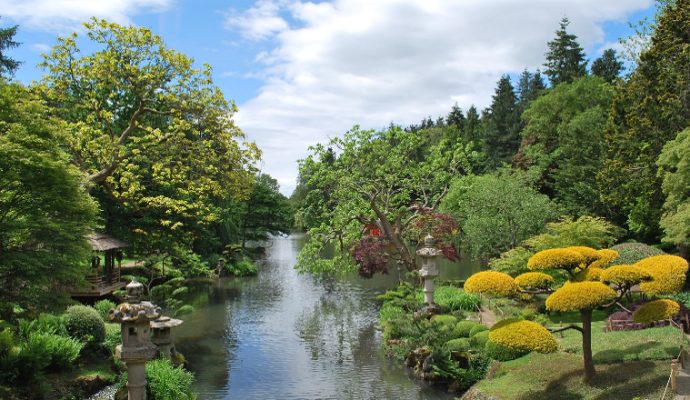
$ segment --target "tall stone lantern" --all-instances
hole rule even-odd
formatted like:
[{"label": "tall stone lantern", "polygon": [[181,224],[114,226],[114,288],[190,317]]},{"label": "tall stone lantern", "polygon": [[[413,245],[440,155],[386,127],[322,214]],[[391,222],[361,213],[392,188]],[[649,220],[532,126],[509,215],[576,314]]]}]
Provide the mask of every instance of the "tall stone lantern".
[{"label": "tall stone lantern", "polygon": [[145,363],[156,356],[158,349],[151,341],[151,331],[150,322],[157,319],[161,316],[161,308],[149,302],[141,300],[144,294],[144,286],[136,281],[132,281],[126,287],[127,296],[125,302],[110,310],[109,315],[109,320],[121,324],[121,330],[122,344],[116,347],[116,356],[126,364],[128,373],[128,400],[146,400],[146,386]]},{"label": "tall stone lantern", "polygon": [[435,240],[429,233],[424,239],[424,247],[418,250],[417,249],[417,254],[422,260],[422,266],[418,275],[424,279],[424,289],[423,289],[427,310],[433,312],[438,311],[439,307],[434,301],[434,280],[439,274],[439,268],[437,264],[437,258],[441,251],[435,247]]}]

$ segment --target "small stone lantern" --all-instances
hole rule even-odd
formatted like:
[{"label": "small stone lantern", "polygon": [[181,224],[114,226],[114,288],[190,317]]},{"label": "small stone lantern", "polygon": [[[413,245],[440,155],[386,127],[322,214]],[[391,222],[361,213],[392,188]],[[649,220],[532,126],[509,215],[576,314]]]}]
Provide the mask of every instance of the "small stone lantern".
[{"label": "small stone lantern", "polygon": [[159,318],[150,322],[150,325],[152,333],[152,341],[158,348],[161,356],[170,359],[174,359],[175,352],[174,342],[172,332],[172,328],[182,325],[183,321],[178,319],[174,319],[166,316],[162,316]]},{"label": "small stone lantern", "polygon": [[109,320],[121,324],[121,330],[122,344],[116,347],[116,356],[126,364],[128,373],[128,400],[146,400],[146,386],[145,363],[155,357],[158,351],[157,347],[152,343],[150,322],[159,318],[161,314],[161,308],[149,302],[141,300],[144,293],[144,286],[136,281],[132,281],[126,287],[127,296],[125,302],[110,310],[109,315]]},{"label": "small stone lantern", "polygon": [[436,311],[439,307],[434,302],[434,278],[439,275],[439,268],[436,259],[441,252],[439,249],[435,248],[435,240],[429,233],[424,239],[424,247],[418,250],[416,254],[422,258],[422,266],[418,275],[424,279],[424,287],[423,291],[427,305],[426,308],[430,311]]}]

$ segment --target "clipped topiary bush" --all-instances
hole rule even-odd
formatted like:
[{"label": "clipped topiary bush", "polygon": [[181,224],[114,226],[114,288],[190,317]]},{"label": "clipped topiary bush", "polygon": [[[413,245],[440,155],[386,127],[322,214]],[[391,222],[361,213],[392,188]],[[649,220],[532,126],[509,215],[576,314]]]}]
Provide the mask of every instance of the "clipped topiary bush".
[{"label": "clipped topiary bush", "polygon": [[489,295],[506,297],[515,294],[517,290],[517,285],[511,276],[504,273],[493,271],[483,271],[475,274],[468,278],[465,283],[464,288],[466,292],[476,294],[483,293]]},{"label": "clipped topiary bush", "polygon": [[641,282],[640,289],[648,295],[656,295],[669,294],[681,291],[685,282],[685,275],[688,270],[688,262],[681,257],[669,255],[658,255],[645,258],[634,265],[646,271],[652,276],[653,280],[649,282]]},{"label": "clipped topiary bush", "polygon": [[660,320],[663,320],[671,318],[679,314],[680,310],[680,305],[675,301],[667,299],[660,300],[657,300],[646,303],[641,306],[633,312],[633,321],[640,323],[648,323]]},{"label": "clipped topiary bush", "polygon": [[548,330],[538,323],[531,321],[516,319],[506,319],[497,323],[490,329],[489,336],[490,341],[503,346],[525,353],[536,351],[542,353],[549,353],[557,350],[558,345],[554,337]]},{"label": "clipped topiary bush", "polygon": [[564,312],[577,311],[585,309],[591,310],[616,298],[617,294],[613,289],[600,282],[586,281],[588,282],[575,282],[566,284],[554,292],[546,300],[546,309],[553,311],[560,311]]},{"label": "clipped topiary bush", "polygon": [[492,341],[487,336],[487,340],[484,347],[487,356],[493,359],[500,361],[508,361],[516,359],[521,357],[529,353],[529,351],[525,351],[508,347]]},{"label": "clipped topiary bush", "polygon": [[620,257],[619,253],[615,250],[611,249],[601,249],[597,251],[599,254],[599,259],[598,259],[590,264],[590,268],[605,268],[612,264],[616,260]]},{"label": "clipped topiary bush", "polygon": [[470,337],[470,343],[472,347],[477,348],[484,348],[489,338],[489,330],[484,330],[486,331],[481,331]]},{"label": "clipped topiary bush", "polygon": [[445,349],[450,352],[459,352],[466,351],[471,348],[470,341],[466,338],[457,338],[449,341],[445,343]]},{"label": "clipped topiary bush", "polygon": [[522,289],[538,289],[547,288],[551,286],[554,282],[554,278],[547,274],[540,272],[529,272],[521,274],[514,279],[515,283]]},{"label": "clipped topiary bush", "polygon": [[76,305],[68,308],[64,315],[65,325],[70,336],[76,339],[89,344],[100,344],[105,339],[105,325],[98,312],[94,308],[82,305]]},{"label": "clipped topiary bush", "polygon": [[465,321],[459,321],[455,326],[453,330],[453,335],[457,337],[470,337],[471,330],[479,326],[483,326],[476,321],[463,320]]},{"label": "clipped topiary bush", "polygon": [[628,285],[635,285],[642,281],[648,280],[652,278],[651,274],[642,268],[630,265],[615,265],[605,270],[601,275],[600,279],[602,282],[615,284],[619,286]]},{"label": "clipped topiary bush", "polygon": [[625,265],[634,264],[643,259],[652,256],[665,254],[662,250],[642,243],[634,242],[628,242],[612,246],[611,249],[616,251],[619,253],[619,257],[612,262],[613,265]]},{"label": "clipped topiary bush", "polygon": [[551,249],[543,250],[533,255],[528,262],[528,268],[532,270],[541,270],[558,269],[573,270],[585,263],[585,259],[580,252],[571,248],[555,248]]},{"label": "clipped topiary bush", "polygon": [[470,338],[474,336],[480,332],[487,331],[490,329],[486,326],[482,324],[478,324],[472,328],[469,333]]},{"label": "clipped topiary bush", "polygon": [[602,269],[603,268],[589,267],[578,273],[576,275],[573,281],[583,282],[586,281],[600,281],[602,273],[606,270]]},{"label": "clipped topiary bush", "polygon": [[93,307],[98,313],[104,322],[108,322],[108,315],[109,311],[118,305],[114,302],[108,299],[104,299],[96,302]]}]

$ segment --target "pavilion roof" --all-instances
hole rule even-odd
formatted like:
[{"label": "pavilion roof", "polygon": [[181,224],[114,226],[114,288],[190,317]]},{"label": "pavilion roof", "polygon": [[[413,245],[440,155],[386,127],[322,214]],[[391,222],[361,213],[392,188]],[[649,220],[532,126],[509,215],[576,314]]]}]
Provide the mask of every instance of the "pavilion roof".
[{"label": "pavilion roof", "polygon": [[86,239],[87,239],[93,251],[103,251],[120,248],[126,247],[130,246],[127,243],[120,240],[112,237],[104,233],[97,233],[96,232],[86,235]]}]

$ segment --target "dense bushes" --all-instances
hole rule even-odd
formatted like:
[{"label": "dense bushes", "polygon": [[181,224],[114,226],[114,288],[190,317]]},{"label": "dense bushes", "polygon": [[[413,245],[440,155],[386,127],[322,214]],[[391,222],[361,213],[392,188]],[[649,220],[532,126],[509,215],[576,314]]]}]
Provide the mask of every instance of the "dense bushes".
[{"label": "dense bushes", "polygon": [[81,305],[76,305],[68,308],[64,315],[65,323],[68,333],[72,337],[89,344],[100,344],[105,338],[105,325],[98,312],[94,308]]},{"label": "dense bushes", "polygon": [[98,301],[94,304],[93,308],[97,311],[101,318],[104,322],[108,322],[108,314],[110,310],[115,308],[118,305],[112,301],[107,299],[102,300]]},{"label": "dense bushes", "polygon": [[229,263],[225,264],[226,271],[229,275],[238,277],[253,276],[258,274],[258,269],[254,263],[248,258],[244,258],[234,263]]},{"label": "dense bushes", "polygon": [[191,390],[191,385],[194,379],[193,374],[185,370],[181,367],[174,367],[169,360],[160,359],[149,361],[146,365],[146,374],[148,386],[147,390],[152,400],[192,400],[195,398]]}]

